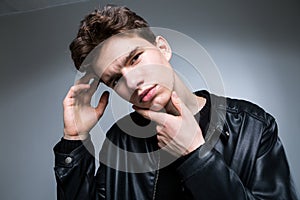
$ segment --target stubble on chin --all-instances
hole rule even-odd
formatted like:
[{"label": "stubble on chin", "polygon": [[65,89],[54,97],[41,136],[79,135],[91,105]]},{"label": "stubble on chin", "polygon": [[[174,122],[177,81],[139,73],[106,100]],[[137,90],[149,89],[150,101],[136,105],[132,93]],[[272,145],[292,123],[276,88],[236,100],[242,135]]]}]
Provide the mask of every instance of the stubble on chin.
[{"label": "stubble on chin", "polygon": [[167,105],[169,104],[170,98],[168,98],[168,95],[160,95],[155,98],[154,99],[150,108],[149,109],[153,111],[160,112],[166,112]]}]

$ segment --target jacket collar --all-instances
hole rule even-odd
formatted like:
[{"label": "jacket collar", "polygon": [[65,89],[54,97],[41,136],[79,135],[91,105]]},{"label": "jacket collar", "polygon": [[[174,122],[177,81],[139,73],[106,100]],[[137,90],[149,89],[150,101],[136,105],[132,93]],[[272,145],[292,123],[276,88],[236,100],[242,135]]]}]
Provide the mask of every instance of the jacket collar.
[{"label": "jacket collar", "polygon": [[210,110],[210,120],[208,129],[205,135],[205,142],[200,149],[199,155],[200,157],[204,156],[213,149],[216,144],[219,140],[220,138],[224,138],[227,142],[229,138],[229,134],[228,129],[225,122],[226,116],[227,105],[226,98],[212,94],[205,90],[201,90],[194,93],[198,96],[200,96],[206,98],[207,102],[208,104],[209,102]]}]

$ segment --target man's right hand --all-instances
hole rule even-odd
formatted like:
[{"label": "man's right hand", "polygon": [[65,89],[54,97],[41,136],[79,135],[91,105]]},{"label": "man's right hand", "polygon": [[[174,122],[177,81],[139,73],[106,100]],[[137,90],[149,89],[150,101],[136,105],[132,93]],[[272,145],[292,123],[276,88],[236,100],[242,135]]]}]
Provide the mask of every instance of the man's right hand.
[{"label": "man's right hand", "polygon": [[[78,80],[76,84],[70,88],[63,102],[63,106],[64,112],[63,116],[64,120],[64,139],[73,140],[83,140],[87,138],[89,132],[96,124],[103,114],[106,107],[108,103],[109,93],[107,91],[102,94],[96,107],[91,107],[91,99],[97,88],[99,84],[99,80],[91,74],[88,74]],[[90,85],[89,82],[93,78],[95,79]]]}]

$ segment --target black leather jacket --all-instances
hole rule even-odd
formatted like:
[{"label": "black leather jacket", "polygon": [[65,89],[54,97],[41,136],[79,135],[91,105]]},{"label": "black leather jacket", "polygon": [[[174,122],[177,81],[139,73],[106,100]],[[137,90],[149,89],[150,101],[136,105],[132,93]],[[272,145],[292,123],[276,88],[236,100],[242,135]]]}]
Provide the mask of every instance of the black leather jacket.
[{"label": "black leather jacket", "polygon": [[[211,94],[211,122],[205,137],[206,143],[178,163],[176,170],[181,180],[183,192],[188,199],[205,199],[209,200],[222,199],[239,200],[248,199],[268,199],[293,200],[298,199],[293,183],[285,153],[277,132],[277,126],[274,118],[256,105],[245,101],[219,97]],[[92,153],[94,148],[90,138],[69,154],[61,154],[54,146],[55,158],[55,172],[57,183],[57,199],[71,200],[76,199],[116,199],[120,200],[135,199],[140,200],[155,199],[156,183],[159,176],[159,165],[162,164],[159,156],[155,134],[153,135],[152,128],[142,131],[143,137],[135,137],[138,135],[128,134],[127,127],[132,132],[142,132],[138,127],[134,128],[130,123],[128,115],[112,126],[102,147],[100,154],[100,166],[95,176],[95,159]],[[152,127],[140,120],[140,126]],[[205,91],[200,91],[195,94],[208,93]]]}]

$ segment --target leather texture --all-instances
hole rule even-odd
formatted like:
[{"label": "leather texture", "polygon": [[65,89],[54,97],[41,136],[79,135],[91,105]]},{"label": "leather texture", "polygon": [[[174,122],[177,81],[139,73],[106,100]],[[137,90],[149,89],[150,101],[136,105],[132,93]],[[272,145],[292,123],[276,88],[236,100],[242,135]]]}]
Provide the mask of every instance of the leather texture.
[{"label": "leather texture", "polygon": [[[195,95],[209,94],[211,102],[211,122],[205,137],[206,143],[183,159],[176,160],[176,171],[180,177],[182,191],[187,199],[191,200],[195,199],[212,200],[222,199],[239,200],[270,199],[275,200],[298,200],[296,188],[295,188],[283,146],[279,138],[277,125],[273,117],[258,106],[248,101],[226,98],[210,94],[206,91],[198,91]],[[89,199],[130,200],[134,199],[139,200],[155,199],[156,185],[159,174],[159,168],[161,164],[161,156],[158,150],[155,132],[155,125],[134,112],[120,120],[110,128],[99,155],[100,165],[95,176],[95,160],[93,155],[93,146],[90,137],[79,147],[69,154],[61,154],[54,146],[55,160],[55,172],[57,184],[57,196],[59,200]]]}]

